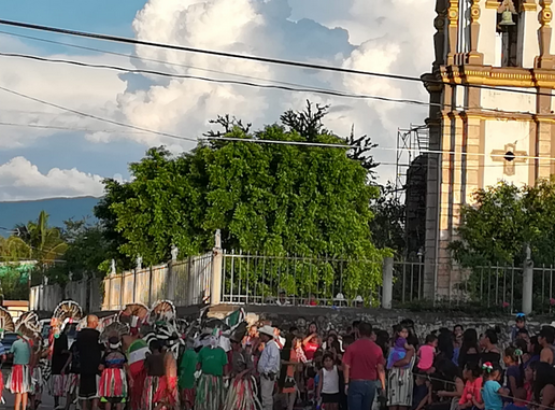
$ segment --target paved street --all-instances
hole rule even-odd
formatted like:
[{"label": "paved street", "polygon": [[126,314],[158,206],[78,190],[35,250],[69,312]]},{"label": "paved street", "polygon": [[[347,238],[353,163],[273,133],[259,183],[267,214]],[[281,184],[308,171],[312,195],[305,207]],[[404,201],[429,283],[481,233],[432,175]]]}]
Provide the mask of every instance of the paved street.
[{"label": "paved street", "polygon": [[[14,409],[14,397],[8,389],[4,389],[2,395],[4,399],[5,403],[0,406],[0,409]],[[42,397],[42,404],[39,409],[54,409],[54,402],[52,396],[49,395],[46,390]],[[10,369],[2,369],[2,373],[4,378],[4,382],[6,382],[9,375]],[[65,404],[65,401],[62,401],[62,404]]]}]

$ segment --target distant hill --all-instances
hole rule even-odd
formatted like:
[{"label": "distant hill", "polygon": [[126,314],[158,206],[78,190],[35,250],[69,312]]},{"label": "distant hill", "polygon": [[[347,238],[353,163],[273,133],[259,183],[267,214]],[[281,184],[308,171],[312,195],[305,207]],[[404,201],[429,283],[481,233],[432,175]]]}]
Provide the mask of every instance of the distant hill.
[{"label": "distant hill", "polygon": [[[91,224],[96,221],[93,214],[93,208],[98,202],[100,198],[88,197],[80,197],[78,198],[56,198],[28,201],[0,202],[0,227],[7,228],[11,228],[19,223],[26,223],[30,220],[36,220],[42,210],[46,211],[49,215],[49,225],[54,226],[63,226],[63,221],[72,218],[76,220],[86,217]],[[0,235],[5,236],[9,235],[9,232],[0,229]]]}]

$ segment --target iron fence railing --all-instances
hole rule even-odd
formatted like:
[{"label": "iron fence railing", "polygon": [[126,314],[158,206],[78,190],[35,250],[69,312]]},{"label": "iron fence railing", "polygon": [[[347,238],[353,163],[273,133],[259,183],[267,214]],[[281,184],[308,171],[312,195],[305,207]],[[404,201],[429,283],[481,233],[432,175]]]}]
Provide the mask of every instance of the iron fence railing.
[{"label": "iron fence railing", "polygon": [[381,299],[382,268],[381,261],[358,260],[332,257],[274,256],[245,254],[239,253],[223,253],[222,303],[297,305],[355,306],[364,304],[377,305]]}]

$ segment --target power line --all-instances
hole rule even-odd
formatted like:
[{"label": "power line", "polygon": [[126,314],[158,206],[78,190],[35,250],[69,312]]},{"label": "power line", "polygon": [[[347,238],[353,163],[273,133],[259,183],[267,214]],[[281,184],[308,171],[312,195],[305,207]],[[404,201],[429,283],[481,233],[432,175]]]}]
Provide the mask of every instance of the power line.
[{"label": "power line", "polygon": [[293,67],[326,71],[331,71],[349,74],[369,75],[378,77],[421,82],[420,78],[401,75],[387,74],[363,71],[301,62],[296,61],[231,53],[185,46],[139,40],[130,38],[65,29],[8,20],[0,19],[0,24],[5,25],[35,30],[44,31],[105,41],[116,42],[133,45],[139,45],[162,48],[193,53],[222,57],[247,60],[279,65],[291,66]]},{"label": "power line", "polygon": [[[12,36],[59,45],[106,54],[124,57],[167,65],[193,70],[202,71],[248,79],[261,81],[265,81],[272,83],[293,86],[302,86],[295,83],[288,82],[271,79],[267,79],[229,72],[211,69],[176,63],[174,62],[143,57],[133,54],[122,53],[91,47],[57,41],[44,39],[32,36],[28,36],[17,33],[13,33],[0,30],[0,33]],[[310,88],[323,90],[327,90],[326,88],[314,86],[310,86]]]},{"label": "power line", "polygon": [[[253,83],[241,81],[222,79],[216,79],[185,74],[178,74],[163,72],[152,70],[132,69],[111,65],[86,63],[74,60],[60,59],[55,59],[37,56],[13,53],[0,53],[0,56],[30,59],[45,62],[68,64],[81,67],[90,68],[108,69],[128,73],[140,73],[175,78],[189,79],[215,83],[227,84],[261,88],[275,89],[285,91],[321,94],[334,97],[359,99],[411,104],[425,106],[432,106],[442,108],[447,107],[456,108],[456,104],[445,104],[426,101],[407,99],[399,99],[374,95],[354,94],[333,90],[317,88],[297,88],[285,86]],[[521,114],[534,115],[534,113],[522,111],[512,111],[476,106],[478,107],[468,107],[468,109],[478,109],[485,112],[512,114]]]},{"label": "power line", "polygon": [[294,145],[305,146],[317,147],[321,147],[340,148],[353,149],[354,147],[350,145],[337,144],[329,143],[305,142],[299,141],[290,141],[270,140],[258,139],[256,140],[250,139],[234,138],[224,137],[205,137],[204,140],[218,141],[220,140],[224,141],[237,142],[254,142],[264,144]]},{"label": "power line", "polygon": [[21,124],[5,122],[0,122],[0,126],[22,127],[31,128],[49,129],[60,130],[74,131],[91,132],[104,132],[108,133],[112,132],[117,133],[143,133],[146,131],[130,131],[111,129],[98,129],[98,130],[86,128],[60,126],[39,124]]},{"label": "power line", "polygon": [[185,137],[181,137],[169,133],[153,130],[124,123],[80,111],[75,110],[53,103],[30,96],[5,87],[0,86],[0,90],[4,91],[11,94],[43,104],[65,111],[104,122],[119,126],[150,133],[174,139],[198,142],[198,140]]},{"label": "power line", "polygon": [[[13,53],[0,53],[0,56],[7,57],[24,58],[44,62],[59,63],[72,65],[81,67],[92,68],[106,69],[129,73],[139,73],[174,78],[189,79],[215,83],[238,85],[260,88],[266,88],[286,91],[322,94],[335,97],[339,97],[361,99],[368,99],[393,102],[409,103],[428,106],[433,103],[418,100],[400,99],[370,95],[352,94],[334,90],[319,88],[297,88],[286,86],[267,84],[260,84],[241,81],[222,79],[217,79],[186,74],[177,74],[158,71],[154,70],[132,69],[111,65],[86,63],[74,60],[60,59],[55,59],[43,57]],[[301,85],[293,84],[297,87],[305,87]]]},{"label": "power line", "polygon": [[[0,24],[5,25],[22,28],[49,32],[79,37],[126,44],[147,46],[214,56],[260,62],[306,69],[334,72],[345,74],[351,74],[369,76],[405,81],[445,85],[442,80],[428,79],[424,81],[419,77],[388,73],[382,73],[350,69],[340,67],[315,64],[289,60],[234,53],[163,43],[154,42],[110,35],[65,29],[8,20],[0,19]],[[459,86],[493,90],[514,93],[526,94],[538,96],[539,95],[553,97],[553,94],[525,90],[475,84],[455,84]]]},{"label": "power line", "polygon": [[[38,124],[23,124],[0,122],[0,126],[26,127],[31,128],[40,128],[61,130],[91,132],[114,132],[135,133],[132,131],[121,131],[114,129],[94,129],[74,127],[55,126]],[[349,145],[318,143],[313,143],[297,141],[260,140],[256,140],[256,142],[263,143],[289,145],[308,145],[316,147],[327,147],[353,149],[353,147]],[[206,137],[199,139],[201,140],[219,141],[217,140],[236,142],[254,142],[250,140],[238,138],[216,137]],[[489,165],[483,164],[476,167],[481,168],[501,168],[506,166],[502,164],[493,164]],[[396,163],[378,161],[378,165],[389,166],[394,166],[399,165]],[[524,163],[516,163],[512,166],[519,167],[526,167],[530,164]],[[392,148],[384,147],[376,147],[372,150],[392,150]],[[412,164],[398,164],[405,167],[409,167],[413,166]],[[419,154],[425,154],[430,152],[421,150]],[[465,167],[455,167],[452,169],[465,169]],[[550,159],[543,157],[537,157],[543,159]],[[143,131],[134,131],[137,132],[143,133]],[[525,158],[520,156],[516,158]],[[468,154],[471,155],[478,155],[476,154]],[[7,229],[1,227],[0,229]],[[492,156],[499,156],[497,155],[491,155]],[[483,155],[490,156],[486,154]]]}]

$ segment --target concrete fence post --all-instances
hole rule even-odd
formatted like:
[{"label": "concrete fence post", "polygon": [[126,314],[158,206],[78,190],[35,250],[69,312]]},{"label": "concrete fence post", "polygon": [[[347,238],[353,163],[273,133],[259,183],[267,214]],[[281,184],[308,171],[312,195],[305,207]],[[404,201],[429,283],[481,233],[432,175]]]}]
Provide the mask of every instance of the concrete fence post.
[{"label": "concrete fence post", "polygon": [[222,270],[223,264],[223,252],[221,242],[221,232],[218,228],[215,235],[215,246],[213,250],[211,287],[210,292],[210,302],[211,306],[215,306],[221,303]]},{"label": "concrete fence post", "polygon": [[392,309],[392,304],[393,282],[393,257],[388,257],[384,259],[383,270],[383,283],[382,304],[382,308],[387,309]]},{"label": "concrete fence post", "polygon": [[522,308],[522,312],[528,315],[532,312],[533,306],[533,282],[534,266],[533,261],[528,257],[524,264],[523,275],[523,291]]}]

